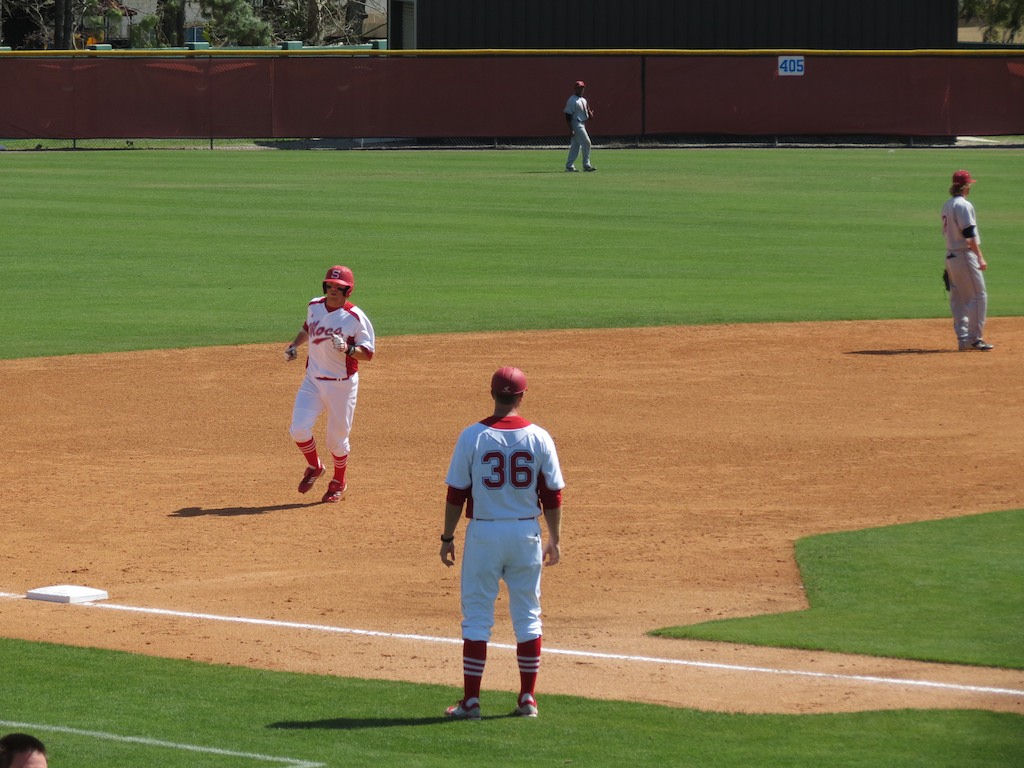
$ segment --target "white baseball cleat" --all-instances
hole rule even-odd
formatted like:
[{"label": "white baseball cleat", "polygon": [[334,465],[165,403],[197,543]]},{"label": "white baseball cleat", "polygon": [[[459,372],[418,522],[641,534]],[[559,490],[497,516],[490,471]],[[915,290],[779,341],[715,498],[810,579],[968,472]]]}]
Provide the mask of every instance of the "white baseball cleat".
[{"label": "white baseball cleat", "polygon": [[445,712],[445,717],[455,720],[481,720],[481,713],[479,699],[475,698],[467,700],[461,700],[454,705],[447,708]]},{"label": "white baseball cleat", "polygon": [[530,693],[525,693],[520,696],[518,706],[512,711],[512,716],[519,717],[537,718],[538,714],[538,709],[535,698]]}]

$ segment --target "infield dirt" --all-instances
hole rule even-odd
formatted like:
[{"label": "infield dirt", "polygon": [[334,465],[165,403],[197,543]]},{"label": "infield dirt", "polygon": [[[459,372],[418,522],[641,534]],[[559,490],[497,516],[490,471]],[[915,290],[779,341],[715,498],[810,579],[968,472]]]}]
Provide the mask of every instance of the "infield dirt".
[{"label": "infield dirt", "polygon": [[[303,364],[282,361],[283,344],[0,361],[4,406],[1,521],[6,540],[0,591],[16,593],[54,584],[80,584],[107,590],[112,604],[453,639],[459,637],[458,570],[444,568],[438,556],[445,469],[458,430],[490,413],[487,383],[496,366],[518,364],[531,377],[523,414],[550,430],[558,443],[566,479],[563,561],[544,575],[545,647],[598,655],[544,654],[538,694],[559,693],[743,712],[826,712],[908,707],[988,709],[1024,713],[1024,698],[975,688],[1024,689],[1024,672],[647,637],[655,627],[806,608],[793,552],[795,539],[815,534],[1024,507],[1022,482],[1024,317],[989,319],[993,353],[953,353],[948,320],[751,325],[379,338],[377,357],[362,367],[346,500],[337,505],[318,504],[324,485],[301,497],[295,489],[305,464],[286,431]],[[397,637],[334,633],[0,598],[4,636],[272,669],[461,685],[460,645]],[[513,651],[495,646],[491,651],[483,688],[511,690],[518,684]],[[514,643],[502,597],[494,643]],[[948,682],[954,687],[896,685],[855,676]],[[694,662],[670,664],[600,654]]]}]

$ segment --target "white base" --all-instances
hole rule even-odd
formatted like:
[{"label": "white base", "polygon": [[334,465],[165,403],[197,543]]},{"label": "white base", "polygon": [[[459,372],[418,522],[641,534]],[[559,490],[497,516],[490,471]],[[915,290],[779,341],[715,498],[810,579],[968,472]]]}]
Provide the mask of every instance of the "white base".
[{"label": "white base", "polygon": [[107,599],[108,593],[102,590],[82,586],[68,585],[59,585],[34,589],[27,592],[25,597],[32,599],[63,603],[81,603]]}]

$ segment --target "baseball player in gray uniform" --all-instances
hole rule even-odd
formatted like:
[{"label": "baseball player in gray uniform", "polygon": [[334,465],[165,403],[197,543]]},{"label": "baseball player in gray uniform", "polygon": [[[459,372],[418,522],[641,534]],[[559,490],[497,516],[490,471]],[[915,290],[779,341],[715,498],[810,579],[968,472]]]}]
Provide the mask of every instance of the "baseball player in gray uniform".
[{"label": "baseball player in gray uniform", "polygon": [[[507,583],[510,613],[517,642],[520,690],[513,716],[537,717],[535,693],[541,654],[541,621],[540,588],[542,566],[559,563],[562,491],[564,484],[554,443],[548,432],[518,414],[527,385],[526,375],[518,368],[502,367],[492,375],[493,415],[464,429],[457,441],[446,477],[448,488],[440,552],[441,561],[450,568],[455,562],[455,531],[465,506],[468,522],[461,568],[461,588],[464,697],[445,711],[450,719],[480,720],[480,691],[500,581]],[[543,545],[539,517],[544,514],[549,540]]]},{"label": "baseball player in gray uniform", "polygon": [[987,296],[984,272],[988,266],[981,250],[981,240],[973,205],[967,200],[972,184],[976,183],[967,170],[957,170],[953,175],[948,199],[942,209],[942,228],[946,245],[945,271],[954,330],[957,337],[959,351],[989,351],[994,346],[984,341],[983,334],[987,313]]},{"label": "baseball player in gray uniform", "polygon": [[571,142],[565,168],[566,172],[577,172],[574,163],[582,149],[583,157],[584,171],[591,172],[598,170],[590,163],[592,143],[584,123],[593,117],[594,113],[583,95],[586,85],[581,79],[575,82],[574,93],[568,99],[564,110],[565,118],[570,130]]}]

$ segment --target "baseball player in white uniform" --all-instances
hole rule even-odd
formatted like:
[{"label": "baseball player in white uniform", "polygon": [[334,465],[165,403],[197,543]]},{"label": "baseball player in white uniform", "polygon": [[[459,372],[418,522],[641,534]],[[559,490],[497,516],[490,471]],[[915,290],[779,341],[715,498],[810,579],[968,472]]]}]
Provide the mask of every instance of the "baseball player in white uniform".
[{"label": "baseball player in white uniform", "polygon": [[[561,497],[564,484],[554,443],[549,433],[518,414],[527,385],[526,376],[519,368],[503,367],[493,374],[490,388],[495,408],[492,416],[464,429],[457,441],[445,480],[448,486],[440,558],[448,568],[455,563],[455,531],[465,506],[468,522],[461,568],[461,589],[464,697],[445,711],[451,719],[480,720],[480,691],[500,581],[504,580],[508,589],[510,614],[517,642],[520,693],[513,716],[537,717],[535,689],[540,662],[542,630],[540,596],[542,564],[556,565],[560,558]],[[541,513],[546,520],[548,541],[542,546]]]},{"label": "baseball player in white uniform", "polygon": [[297,359],[297,347],[309,341],[305,375],[295,399],[290,429],[291,436],[309,464],[298,487],[298,493],[307,493],[326,470],[319,456],[313,432],[314,425],[322,412],[327,411],[326,441],[333,462],[333,476],[322,499],[326,504],[342,500],[347,487],[346,474],[350,446],[349,439],[357,400],[359,362],[372,360],[375,350],[375,334],[369,317],[349,300],[354,287],[354,275],[348,267],[337,265],[328,269],[322,285],[324,295],[313,299],[308,304],[306,322],[285,351],[286,361]]},{"label": "baseball player in white uniform", "polygon": [[575,82],[574,93],[568,99],[564,110],[565,118],[570,130],[571,142],[565,168],[566,172],[576,172],[575,161],[582,149],[584,171],[591,172],[598,170],[590,163],[592,143],[584,123],[595,115],[587,100],[583,95],[586,85],[581,79]]},{"label": "baseball player in white uniform", "polygon": [[988,267],[981,250],[981,240],[973,205],[967,200],[972,184],[976,183],[967,170],[958,170],[953,174],[949,197],[942,209],[942,229],[946,244],[946,275],[951,313],[960,351],[988,351],[994,347],[982,338],[987,315],[987,296],[984,272]]}]

